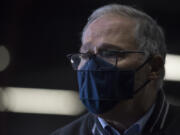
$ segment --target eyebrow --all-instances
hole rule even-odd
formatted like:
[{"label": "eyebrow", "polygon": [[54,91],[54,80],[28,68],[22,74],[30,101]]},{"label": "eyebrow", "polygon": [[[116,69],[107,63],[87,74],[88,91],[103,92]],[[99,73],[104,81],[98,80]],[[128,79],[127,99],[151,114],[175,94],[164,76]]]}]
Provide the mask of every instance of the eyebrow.
[{"label": "eyebrow", "polygon": [[[103,43],[99,45],[98,46],[98,51],[107,50],[117,50],[115,51],[122,50],[126,50],[121,47],[116,45],[115,45],[107,43]],[[93,47],[91,43],[87,43],[83,45],[82,45],[80,49],[80,52],[86,53],[89,52],[93,52],[94,47]]]},{"label": "eyebrow", "polygon": [[107,43],[104,43],[99,46],[99,50],[124,50],[122,47],[115,45]]}]

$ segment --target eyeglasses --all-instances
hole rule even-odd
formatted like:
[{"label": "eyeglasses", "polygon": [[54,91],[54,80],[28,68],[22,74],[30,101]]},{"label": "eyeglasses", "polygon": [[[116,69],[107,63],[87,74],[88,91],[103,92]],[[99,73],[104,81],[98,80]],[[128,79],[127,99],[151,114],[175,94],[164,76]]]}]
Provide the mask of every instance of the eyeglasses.
[{"label": "eyeglasses", "polygon": [[98,57],[107,62],[108,63],[112,64],[113,66],[117,66],[118,60],[123,58],[127,56],[127,54],[134,53],[139,53],[144,54],[144,52],[140,51],[120,51],[115,50],[111,51],[102,51],[98,52],[98,54],[85,53],[81,53],[69,54],[67,56],[71,63],[74,70],[77,70],[84,66],[90,59],[94,57]]}]

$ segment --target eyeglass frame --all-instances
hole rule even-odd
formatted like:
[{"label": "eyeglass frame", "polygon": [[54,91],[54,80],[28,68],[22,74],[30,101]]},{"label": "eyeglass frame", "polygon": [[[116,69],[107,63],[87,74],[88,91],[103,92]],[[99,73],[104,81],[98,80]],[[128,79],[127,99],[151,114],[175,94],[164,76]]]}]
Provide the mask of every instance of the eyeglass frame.
[{"label": "eyeglass frame", "polygon": [[[116,58],[116,61],[114,66],[117,66],[118,58],[118,54],[134,53],[138,53],[145,54],[145,52],[141,51],[127,50],[126,50],[112,50],[108,52],[112,52],[117,53],[113,55],[116,56],[113,58]],[[66,57],[71,61],[72,56],[75,55],[80,54],[87,55],[89,58],[89,60],[94,57],[97,57],[98,54],[101,54],[99,53],[95,54],[87,52],[88,53],[80,53],[82,52],[78,53],[67,54]]]}]

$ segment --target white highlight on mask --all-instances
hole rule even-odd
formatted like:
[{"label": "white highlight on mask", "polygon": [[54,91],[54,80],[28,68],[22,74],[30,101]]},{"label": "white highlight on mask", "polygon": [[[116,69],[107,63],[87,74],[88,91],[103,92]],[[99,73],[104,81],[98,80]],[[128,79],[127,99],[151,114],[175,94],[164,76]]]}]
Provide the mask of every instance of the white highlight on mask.
[{"label": "white highlight on mask", "polygon": [[172,81],[180,81],[180,55],[168,54],[166,57],[165,72],[166,70],[165,79],[165,80]]},{"label": "white highlight on mask", "polygon": [[52,90],[46,89],[40,89],[22,88],[6,87],[8,88],[0,89],[1,106],[0,104],[1,111],[19,112],[22,113],[31,113],[50,114],[70,115],[78,115],[84,112],[85,108],[79,99],[78,93],[74,91],[66,90],[56,90],[50,89]]}]

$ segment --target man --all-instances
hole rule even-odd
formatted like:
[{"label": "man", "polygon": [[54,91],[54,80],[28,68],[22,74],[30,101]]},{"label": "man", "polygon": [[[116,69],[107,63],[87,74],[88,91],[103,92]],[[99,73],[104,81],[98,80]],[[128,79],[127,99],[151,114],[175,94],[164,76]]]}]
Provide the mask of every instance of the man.
[{"label": "man", "polygon": [[112,5],[108,5],[95,10],[88,20],[88,22],[84,28],[82,35],[82,45],[80,49],[80,53],[69,55],[73,67],[77,72],[80,98],[90,113],[83,116],[79,119],[64,127],[54,132],[53,135],[140,135],[180,135],[180,109],[169,104],[166,100],[163,91],[162,92],[163,79],[165,72],[164,67],[166,51],[166,46],[163,31],[151,17],[144,13],[128,6],[114,4]]}]

